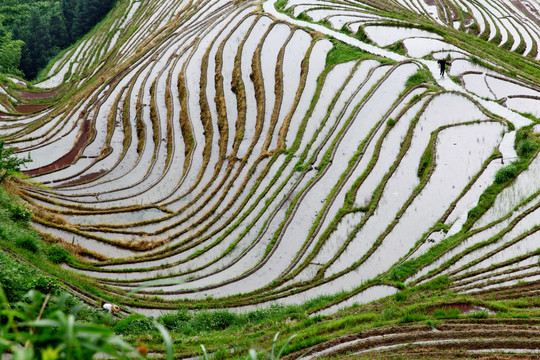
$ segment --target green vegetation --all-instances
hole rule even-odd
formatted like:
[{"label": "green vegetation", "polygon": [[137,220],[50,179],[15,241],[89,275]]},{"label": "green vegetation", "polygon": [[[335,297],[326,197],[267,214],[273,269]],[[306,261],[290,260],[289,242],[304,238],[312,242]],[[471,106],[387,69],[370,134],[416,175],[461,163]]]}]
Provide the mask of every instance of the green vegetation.
[{"label": "green vegetation", "polygon": [[0,18],[0,71],[6,73],[14,74],[18,75],[22,73],[18,69],[20,62],[21,57],[21,53],[24,42],[20,40],[13,40],[11,33],[7,31]]},{"label": "green vegetation", "polygon": [[354,60],[358,60],[374,56],[356,47],[342,42],[334,39],[332,39],[333,47],[327,55],[326,62],[326,66],[329,67],[333,66],[337,64],[343,63]]},{"label": "green vegetation", "polygon": [[0,251],[0,282],[6,294],[7,298],[10,303],[15,303],[21,301],[30,290],[37,290],[45,293],[58,294],[59,286],[57,282],[50,277],[44,276],[41,272],[36,269],[32,269],[14,260]]},{"label": "green vegetation", "polygon": [[503,184],[508,182],[516,178],[519,172],[519,167],[517,163],[513,163],[501,169],[496,173],[495,178],[495,183],[498,184]]},{"label": "green vegetation", "polygon": [[407,80],[405,84],[405,88],[409,88],[420,85],[424,84],[428,84],[430,85],[435,84],[435,81],[430,71],[424,68],[421,68],[414,74],[410,76]]},{"label": "green vegetation", "polygon": [[361,41],[369,44],[373,44],[373,42],[369,37],[365,31],[364,27],[363,26],[359,26],[357,31],[354,35],[354,37]]},{"label": "green vegetation", "polygon": [[397,53],[401,55],[406,55],[407,51],[403,43],[403,41],[398,41],[384,48],[386,49],[393,52]]},{"label": "green vegetation", "polygon": [[[98,353],[106,354],[118,359],[143,358],[134,348],[115,335],[111,329],[106,326],[76,321],[76,315],[79,309],[70,305],[68,295],[57,297],[45,296],[36,291],[30,291],[18,302],[9,302],[0,286],[0,315],[2,319],[0,326],[0,333],[2,337],[0,344],[0,353],[11,352],[15,359],[21,360],[92,359]],[[66,313],[66,309],[72,310]]]},{"label": "green vegetation", "polygon": [[[127,259],[123,258],[108,259],[104,256],[98,259],[99,254],[84,253],[84,249],[46,235],[42,238],[28,227],[33,215],[28,208],[2,189],[0,193],[0,246],[4,247],[0,255],[0,281],[8,294],[2,302],[2,314],[8,321],[0,324],[0,329],[8,335],[6,342],[0,344],[15,354],[17,358],[91,358],[98,351],[107,353],[114,357],[136,356],[134,347],[139,345],[138,352],[142,354],[148,351],[158,353],[168,358],[193,356],[198,353],[201,341],[204,360],[211,357],[218,359],[229,357],[245,358],[248,354],[254,360],[255,354],[252,348],[272,348],[269,359],[277,359],[283,353],[291,353],[343,335],[381,327],[387,329],[413,323],[419,326],[432,328],[448,319],[456,319],[464,322],[493,317],[492,311],[496,311],[498,317],[538,317],[538,300],[515,294],[509,297],[495,298],[490,294],[460,295],[455,289],[469,281],[453,274],[433,278],[460,259],[456,256],[417,281],[432,279],[419,285],[402,283],[412,275],[473,235],[472,226],[493,203],[497,195],[515,179],[528,165],[540,148],[538,138],[531,128],[520,129],[516,137],[516,150],[520,159],[497,172],[494,184],[484,192],[477,207],[470,212],[467,222],[461,231],[430,246],[428,250],[418,255],[414,253],[418,248],[402,258],[396,266],[388,272],[361,284],[354,290],[317,298],[302,305],[288,306],[275,306],[241,314],[226,310],[214,310],[224,307],[238,307],[277,300],[284,296],[293,296],[326,281],[331,281],[363,264],[379,247],[409,209],[415,206],[414,201],[426,185],[435,168],[435,152],[436,138],[441,127],[433,132],[428,146],[421,156],[417,174],[420,181],[403,204],[392,217],[388,225],[367,251],[351,261],[351,265],[335,274],[325,273],[345,251],[351,251],[347,247],[359,233],[364,225],[378,210],[385,189],[408,153],[418,121],[430,100],[444,89],[431,86],[436,83],[427,68],[421,69],[403,84],[405,89],[388,110],[377,118],[365,138],[353,145],[357,148],[350,152],[347,167],[341,174],[324,201],[321,209],[313,219],[304,247],[312,253],[296,253],[295,262],[282,278],[276,279],[269,285],[245,294],[240,293],[229,297],[215,298],[208,296],[205,301],[195,300],[173,300],[160,298],[160,290],[153,289],[145,290],[147,295],[129,294],[119,284],[129,285],[142,281],[133,279],[119,280],[113,286],[111,281],[95,281],[64,269],[57,265],[67,263],[74,268],[99,271],[108,271],[107,265],[128,263],[132,260],[153,263],[154,269],[172,269],[168,272],[156,272],[155,278],[176,278],[181,275],[191,276],[201,268],[184,267],[178,271],[175,267],[204,254],[216,245],[222,245],[222,240],[236,229],[239,234],[210,265],[214,264],[237,249],[238,244],[249,231],[263,233],[266,229],[251,231],[257,221],[264,222],[264,228],[269,224],[262,214],[272,212],[274,204],[284,198],[279,210],[286,209],[284,219],[280,220],[279,228],[272,234],[264,256],[271,254],[279,244],[284,228],[289,225],[290,218],[298,208],[302,198],[330,167],[340,143],[351,125],[357,125],[364,121],[361,111],[364,106],[371,106],[370,99],[376,100],[378,87],[402,64],[394,66],[384,65],[377,67],[379,74],[387,73],[381,78],[372,80],[369,88],[358,87],[362,98],[352,98],[343,108],[339,108],[343,91],[364,59],[377,59],[382,63],[392,61],[382,59],[332,38],[334,46],[327,56],[326,69],[320,74],[311,104],[295,135],[294,143],[289,149],[285,149],[285,142],[276,150],[265,145],[260,158],[250,170],[243,185],[249,183],[250,188],[246,197],[238,201],[242,203],[237,210],[228,205],[220,214],[216,214],[218,206],[209,209],[201,223],[213,216],[218,217],[234,210],[236,219],[223,227],[209,230],[214,224],[208,221],[208,227],[198,229],[199,223],[194,224],[191,231],[198,234],[184,236],[186,240],[176,241],[162,251]],[[33,203],[34,196],[28,194],[28,186],[5,181],[7,187],[20,194],[36,209],[36,222],[85,236],[102,231],[119,234],[127,238],[130,234],[153,237],[166,233],[169,238],[162,241],[177,240],[181,223],[172,223],[173,212],[187,213],[188,206],[177,209],[167,209],[169,203],[157,208],[167,214],[158,220],[151,219],[137,222],[140,232],[131,232],[130,225],[106,224],[103,230],[96,226],[84,224],[64,225],[50,220],[49,214],[42,215],[39,211],[48,211],[40,208],[39,202]],[[156,97],[160,93],[159,82],[155,79],[150,89],[150,104],[142,88],[136,105],[129,102],[134,96],[124,98],[119,94],[112,108],[117,108],[124,101],[124,127],[128,130],[133,122],[138,137],[137,152],[142,152],[144,144],[143,140],[145,131],[152,131],[153,143],[157,149],[162,141],[167,141],[167,167],[172,153],[172,128],[168,122],[166,132],[171,136],[164,140],[159,134],[162,117],[157,107]],[[216,74],[207,74],[206,66],[201,75],[205,82],[201,81],[200,94],[204,101],[214,101],[219,112],[217,126],[219,130],[221,163],[216,167],[216,178],[226,154],[227,137],[233,126],[226,128],[228,120],[225,103],[220,98],[224,97],[223,90],[230,85],[225,83],[221,71],[224,41],[216,54]],[[334,65],[357,60],[348,76],[326,109],[322,109],[320,120],[309,139],[303,138],[308,122],[316,106],[324,84],[335,80],[326,78]],[[400,130],[404,132],[402,138],[396,137],[396,145],[401,141],[397,157],[384,168],[380,180],[365,199],[355,199],[362,182],[371,175],[388,135]],[[264,89],[260,68],[261,50],[256,50],[252,59],[252,74],[249,75],[255,86],[258,116],[263,113],[261,119],[273,109],[264,109],[264,93],[274,90],[276,119],[281,111],[278,99],[283,90],[281,84],[283,53],[278,59],[275,75],[276,81],[274,89]],[[318,311],[352,298],[373,285],[381,285],[400,290],[393,295],[370,304],[358,305],[339,314],[330,316],[319,315]],[[190,144],[195,144],[195,132],[191,128],[187,100],[186,78],[179,74],[178,83],[178,96],[182,110],[180,114],[180,129],[184,138],[185,158],[184,173],[177,175],[183,178],[189,165]],[[316,253],[321,250],[345,216],[360,212],[361,217],[349,230],[330,261],[323,264],[312,262]],[[155,319],[135,314],[123,315],[117,318],[97,307],[96,299],[103,299],[122,305],[159,308],[171,311]],[[242,160],[237,153],[240,141],[244,139],[244,124],[239,119],[236,124],[237,133],[233,143],[234,150],[229,158],[225,178],[231,178],[230,184],[223,183],[218,186],[228,195],[233,183],[239,185],[237,175],[231,175],[233,167],[237,167],[239,175],[245,170],[246,159],[252,155],[248,151]],[[57,197],[51,203],[51,213],[66,214],[66,218],[91,213],[86,205],[64,206]],[[433,231],[447,231],[452,223],[446,221],[448,214],[466,192],[465,190],[445,214],[417,241],[419,247]],[[245,95],[241,82],[243,78],[240,73],[233,73],[232,91],[237,95],[238,119],[242,118],[246,105],[241,101]],[[205,147],[204,153],[210,152],[213,140],[211,120],[209,115],[201,117],[204,125]],[[311,265],[320,266],[314,278],[291,284],[297,280],[297,275]],[[178,250],[183,252],[192,251],[188,256],[172,263],[156,261]],[[206,98],[205,90],[209,76],[213,76],[218,87],[215,99]],[[489,239],[477,244],[458,255],[463,256],[490,243],[494,243],[503,236],[503,231]],[[462,313],[456,305],[480,305],[490,310],[469,314]],[[139,269],[118,266],[109,273],[133,273],[145,271],[143,265]],[[92,304],[94,308],[85,306],[65,293],[66,288]],[[166,228],[151,231],[143,227],[165,220],[170,221]],[[172,114],[172,94],[167,86],[165,96],[167,100],[166,115]],[[143,106],[150,106],[147,113],[153,125],[146,129],[143,120]],[[401,119],[419,101],[429,99],[416,108],[418,112],[409,118]],[[116,113],[112,112],[108,119],[108,135],[115,127]],[[413,87],[422,87],[407,105],[404,100]],[[388,48],[392,51],[405,54],[405,49],[401,41]],[[137,94],[134,86],[122,85],[121,93]],[[176,54],[170,68],[176,68],[185,55]],[[370,41],[361,26],[356,36],[363,41]],[[311,69],[302,62],[301,83]],[[293,171],[283,179],[279,176],[288,166],[292,167],[296,164]],[[44,7],[60,7],[70,1],[63,1],[59,4],[53,0]],[[294,181],[294,190],[285,199],[282,195]],[[350,177],[363,160],[366,164],[366,168]],[[189,205],[205,202],[200,196],[189,200]],[[485,115],[493,121],[504,121],[485,110]],[[262,158],[269,160],[262,171],[257,167]],[[347,192],[343,205],[336,202],[342,192]],[[18,311],[30,314],[26,317],[12,315],[11,311]],[[13,172],[8,174],[8,164],[3,177],[17,172],[17,166],[11,166]],[[288,340],[278,340],[277,332],[283,332]],[[282,9],[287,1],[280,0],[275,6]],[[340,119],[334,124],[330,123],[332,113]],[[449,32],[436,28],[436,32],[447,37]],[[264,180],[270,180],[264,189],[257,189]],[[209,110],[204,108],[210,106],[201,101],[201,113]],[[301,13],[299,18],[312,21],[306,13]],[[132,107],[136,108],[137,116],[130,116],[129,112]],[[354,183],[350,189],[343,189],[350,179]],[[91,102],[97,106],[103,99],[97,97]],[[133,206],[124,211],[140,210],[144,207]],[[303,96],[303,89],[299,88],[296,101]],[[118,83],[110,81],[111,94]],[[236,71],[240,71],[240,60],[235,60]],[[32,20],[39,11],[34,9],[30,14]],[[336,214],[330,211],[335,203],[338,207]],[[152,165],[156,162],[157,152],[153,152]],[[312,46],[321,35],[313,35]],[[301,142],[307,143],[305,151],[299,147]],[[121,212],[121,208],[110,209],[110,213]],[[249,215],[252,220],[248,225],[243,222]],[[271,167],[281,155],[279,166]],[[170,116],[167,121],[177,121],[178,117]],[[88,261],[89,258],[102,260],[102,263]],[[280,136],[287,131],[285,125],[280,132]],[[532,229],[524,235],[531,235],[537,229]],[[198,37],[192,48],[200,45]],[[208,160],[204,160],[202,168],[206,168]],[[6,43],[13,42],[6,34]],[[156,37],[154,44],[163,44]],[[130,143],[124,142],[124,152]],[[118,241],[98,238],[99,241]],[[114,335],[122,335],[122,342]],[[168,23],[181,20],[180,16]],[[243,193],[238,191],[238,198],[243,197]],[[242,6],[241,2],[235,1],[235,5]],[[487,30],[480,35],[486,38]],[[10,158],[14,153],[9,153],[5,158]],[[258,177],[255,182],[253,177],[256,172]],[[162,32],[167,36],[169,28]],[[491,156],[490,161],[501,154]],[[523,281],[518,286],[529,284]],[[504,231],[512,229],[510,224]],[[261,40],[258,49],[263,48]],[[211,185],[205,185],[205,192]],[[251,217],[253,211],[260,211]],[[193,247],[203,244],[197,250]],[[118,78],[122,78],[122,73],[118,73]],[[39,290],[43,295],[31,290]],[[208,49],[206,57],[211,56]],[[134,58],[141,59],[136,53]],[[40,309],[46,310],[40,315]],[[326,27],[330,22],[323,22]],[[86,337],[80,336],[85,331]],[[267,143],[273,142],[269,137]],[[311,171],[310,176],[303,177]],[[256,132],[261,133],[259,126]],[[107,148],[110,143],[107,137]],[[290,117],[294,113],[291,108]],[[305,58],[306,65],[309,57]],[[103,96],[109,95],[104,91]],[[42,344],[41,339],[47,342]]]},{"label": "green vegetation", "polygon": [[48,258],[52,263],[59,264],[67,262],[70,257],[70,255],[69,251],[64,248],[57,245],[53,245],[49,247],[48,247],[46,251],[46,254]]},{"label": "green vegetation", "polygon": [[509,186],[512,182],[519,174],[527,169],[530,162],[540,149],[540,140],[534,133],[532,126],[528,126],[517,130],[515,142],[514,146],[520,158],[509,165],[499,170],[495,177],[495,182],[484,191],[480,198],[478,205],[469,211],[467,220],[464,225],[464,229],[470,229],[476,220],[480,218],[493,204],[497,196],[505,187]]},{"label": "green vegetation", "polygon": [[63,49],[75,42],[90,30],[110,11],[117,0],[3,0],[0,6],[0,72],[23,76],[29,79],[34,79],[46,64]]},{"label": "green vegetation", "polygon": [[0,185],[6,177],[16,174],[21,171],[21,166],[26,163],[31,162],[30,155],[28,155],[28,158],[19,158],[14,155],[15,150],[12,148],[6,148],[4,140],[0,140]]}]

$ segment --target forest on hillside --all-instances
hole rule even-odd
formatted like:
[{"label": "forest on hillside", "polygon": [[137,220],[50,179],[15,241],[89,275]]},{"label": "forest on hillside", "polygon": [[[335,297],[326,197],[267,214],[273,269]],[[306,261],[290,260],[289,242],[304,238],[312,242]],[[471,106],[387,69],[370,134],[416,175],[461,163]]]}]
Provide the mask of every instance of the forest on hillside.
[{"label": "forest on hillside", "polygon": [[30,79],[34,79],[42,68],[46,66],[47,62],[63,49],[72,44],[86,33],[109,12],[116,0],[3,0],[0,5],[0,72],[17,75]]}]

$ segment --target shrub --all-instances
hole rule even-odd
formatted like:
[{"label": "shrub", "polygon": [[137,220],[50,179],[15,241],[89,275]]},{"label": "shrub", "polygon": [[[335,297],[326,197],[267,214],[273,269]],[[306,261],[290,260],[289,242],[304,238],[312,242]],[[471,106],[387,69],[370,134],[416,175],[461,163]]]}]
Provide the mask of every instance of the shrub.
[{"label": "shrub", "polygon": [[56,280],[52,278],[43,276],[36,279],[35,278],[34,286],[33,284],[32,288],[41,292],[41,293],[48,294],[55,294],[59,291],[59,286]]},{"label": "shrub", "polygon": [[15,244],[20,248],[28,250],[34,253],[38,252],[40,248],[38,239],[30,234],[23,234],[25,235],[19,237],[15,239]]},{"label": "shrub", "polygon": [[311,22],[313,21],[311,17],[304,12],[298,14],[297,19],[302,21]]},{"label": "shrub", "polygon": [[407,295],[405,293],[401,292],[397,292],[395,295],[395,297],[396,301],[400,302],[405,300],[407,299]]},{"label": "shrub", "polygon": [[197,332],[210,330],[212,327],[212,319],[211,315],[209,311],[203,311],[195,314],[188,324],[189,328],[190,328]]},{"label": "shrub", "polygon": [[196,314],[193,317],[189,322],[189,327],[196,331],[201,331],[222,330],[236,324],[240,323],[239,315],[233,313],[227,310],[219,310],[215,311],[203,311]]},{"label": "shrub", "polygon": [[510,165],[500,169],[496,174],[495,177],[495,183],[500,184],[502,184],[507,182],[516,178],[519,172],[519,170],[516,164],[512,163]]},{"label": "shrub", "polygon": [[15,150],[12,148],[5,148],[5,140],[0,140],[0,183],[8,176],[12,175],[21,171],[21,166],[27,163],[32,161],[29,156],[26,158],[19,158],[13,155]]},{"label": "shrub", "polygon": [[31,210],[30,210],[22,205],[18,204],[15,204],[11,203],[9,207],[10,217],[13,221],[17,222],[22,223],[26,225],[32,220],[33,216]]},{"label": "shrub", "polygon": [[220,310],[212,312],[212,330],[221,330],[237,324],[240,322],[239,316],[237,314],[233,313],[228,310]]},{"label": "shrub", "polygon": [[65,263],[68,259],[70,255],[69,251],[57,245],[54,245],[48,248],[47,247],[46,254],[47,256],[50,261],[56,264]]},{"label": "shrub", "polygon": [[4,289],[9,302],[14,302],[21,301],[27,292],[33,289],[41,290],[42,292],[55,294],[58,292],[59,286],[57,282],[53,278],[47,277],[38,271],[27,267],[4,254],[0,252],[0,283]]},{"label": "shrub", "polygon": [[516,131],[516,135],[515,139],[514,146],[519,157],[527,159],[531,157],[538,149],[540,145],[537,135],[534,134],[534,130],[531,126],[527,126],[520,129]]},{"label": "shrub", "polygon": [[157,318],[158,323],[162,324],[166,329],[178,332],[182,331],[186,327],[186,323],[192,318],[192,316],[187,309],[181,309],[176,313],[170,313],[164,314]]},{"label": "shrub", "polygon": [[534,145],[532,144],[530,140],[524,140],[519,146],[517,150],[517,152],[518,156],[523,157],[525,157],[533,153],[536,149]]},{"label": "shrub", "polygon": [[427,83],[428,84],[434,84],[433,79],[431,74],[432,73],[425,69],[419,69],[417,72],[409,77],[406,82],[405,85],[406,88],[410,88],[419,85]]},{"label": "shrub", "polygon": [[114,326],[114,330],[116,334],[120,334],[125,335],[129,334],[132,335],[142,335],[147,334],[151,332],[157,332],[158,330],[154,324],[151,318],[146,317],[141,315],[136,314],[128,316],[126,319],[120,321]]}]

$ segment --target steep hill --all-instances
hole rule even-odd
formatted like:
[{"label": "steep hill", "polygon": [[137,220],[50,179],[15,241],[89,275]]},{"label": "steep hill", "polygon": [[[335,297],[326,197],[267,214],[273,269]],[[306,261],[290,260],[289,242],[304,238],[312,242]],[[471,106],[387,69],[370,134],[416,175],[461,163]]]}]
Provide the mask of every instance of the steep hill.
[{"label": "steep hill", "polygon": [[[63,266],[91,278],[101,293],[140,313],[153,314],[182,305],[247,310],[272,304],[297,304],[329,294],[319,314],[395,294],[403,286],[421,285],[443,275],[454,292],[481,297],[516,292],[515,286],[531,296],[538,295],[540,207],[539,173],[540,63],[540,5],[535,1],[459,1],[395,0],[375,1],[269,0],[264,2],[217,0],[141,0],[123,2],[105,21],[55,63],[48,79],[30,88],[8,82],[2,84],[0,134],[24,156],[32,155],[26,174],[42,187],[27,181],[12,184],[35,211],[34,226],[50,240],[77,250],[74,258]],[[451,63],[447,75],[440,76],[437,60],[445,58]],[[455,337],[460,330],[451,328],[438,340]],[[125,293],[142,286],[136,296]]]}]

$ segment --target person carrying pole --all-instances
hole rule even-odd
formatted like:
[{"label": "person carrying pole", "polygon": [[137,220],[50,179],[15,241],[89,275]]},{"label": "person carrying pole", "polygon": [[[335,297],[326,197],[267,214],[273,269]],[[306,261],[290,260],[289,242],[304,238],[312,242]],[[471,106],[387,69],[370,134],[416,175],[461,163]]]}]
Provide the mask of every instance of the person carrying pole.
[{"label": "person carrying pole", "polygon": [[444,77],[445,69],[446,69],[446,65],[451,66],[451,63],[445,59],[441,59],[437,61],[437,62],[440,68],[440,73],[441,77]]}]

